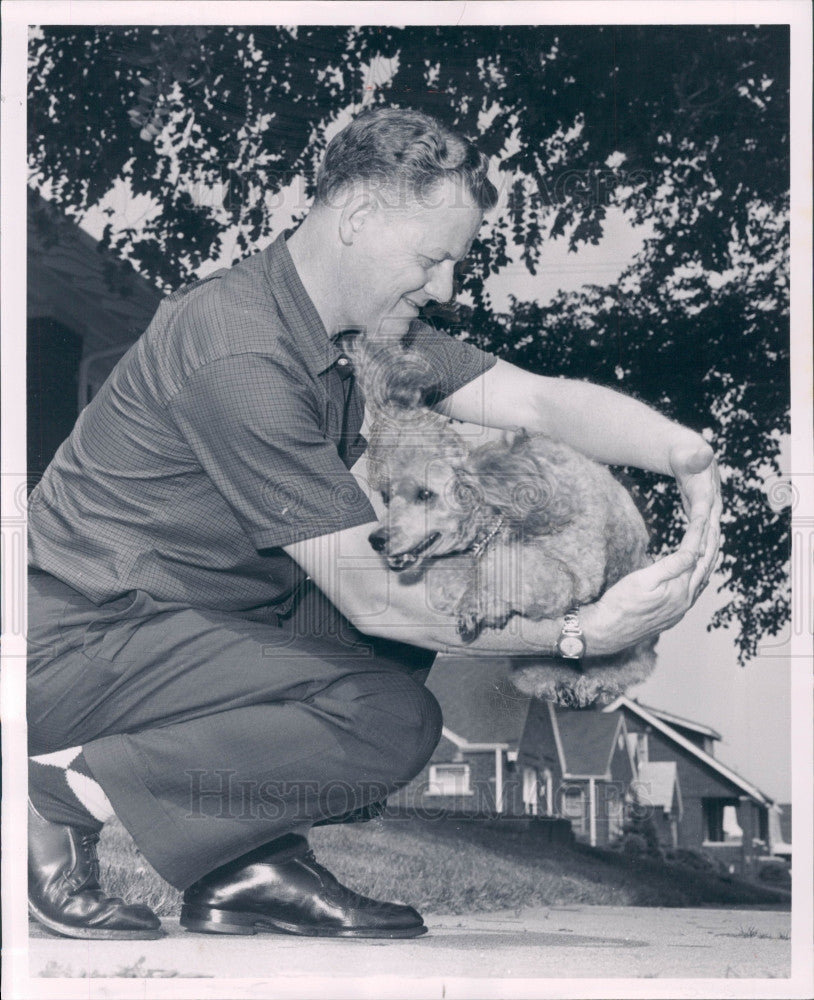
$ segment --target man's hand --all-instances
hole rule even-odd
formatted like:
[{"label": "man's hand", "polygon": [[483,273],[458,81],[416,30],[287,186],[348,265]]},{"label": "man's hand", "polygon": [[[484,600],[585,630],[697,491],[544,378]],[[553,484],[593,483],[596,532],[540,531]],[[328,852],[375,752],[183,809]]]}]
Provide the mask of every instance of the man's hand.
[{"label": "man's hand", "polygon": [[722,509],[719,474],[712,449],[700,437],[694,442],[675,446],[670,450],[669,461],[671,470],[676,479],[681,496],[684,509],[691,526],[697,519],[701,518],[706,528],[702,550],[693,569],[689,585],[691,604],[695,601],[708,582],[716,562],[720,541],[720,518]]},{"label": "man's hand", "polygon": [[693,582],[707,544],[707,524],[701,516],[692,521],[679,548],[674,552],[649,566],[626,576],[606,591],[595,604],[584,607],[581,612],[589,655],[613,653],[647,639],[651,639],[678,623],[694,601]]},{"label": "man's hand", "polygon": [[583,609],[589,653],[600,654],[614,652],[640,641],[654,638],[680,621],[705,587],[714,568],[719,547],[721,503],[719,476],[712,449],[699,438],[695,442],[683,443],[670,450],[670,467],[675,476],[689,522],[685,535],[678,549],[650,566],[630,574],[608,589],[596,604]]}]

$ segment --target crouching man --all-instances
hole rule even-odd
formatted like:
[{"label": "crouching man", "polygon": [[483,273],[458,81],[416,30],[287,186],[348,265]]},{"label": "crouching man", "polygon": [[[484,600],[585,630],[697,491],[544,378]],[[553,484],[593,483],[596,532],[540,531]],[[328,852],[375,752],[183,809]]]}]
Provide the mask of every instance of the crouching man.
[{"label": "crouching man", "polygon": [[[31,913],[53,932],[80,938],[154,937],[161,931],[149,908],[106,895],[99,884],[95,842],[104,821],[117,814],[152,867],[185,894],[181,922],[190,931],[249,934],[258,930],[341,937],[412,937],[427,930],[420,915],[409,906],[367,899],[339,883],[311,854],[306,836],[314,824],[370,810],[422,770],[441,735],[441,711],[422,683],[437,651],[461,648],[453,623],[432,611],[417,587],[393,587],[367,540],[378,524],[370,501],[350,470],[362,453],[364,405],[342,343],[347,330],[405,338],[437,371],[441,410],[454,417],[499,428],[519,425],[550,434],[606,463],[639,466],[676,477],[690,522],[678,551],[627,577],[579,615],[588,650],[613,652],[667,629],[682,617],[708,579],[717,550],[719,501],[713,455],[701,438],[629,398],[589,384],[533,375],[425,326],[417,317],[422,305],[453,296],[453,267],[466,255],[496,194],[484,158],[471,143],[422,113],[384,108],[363,113],[331,141],[320,169],[315,203],[300,227],[239,264],[183,288],[163,301],[147,331],[122,359],[57,453],[30,500],[29,815]],[[504,653],[554,650],[564,622],[524,623],[523,636],[485,631],[468,650]]]}]

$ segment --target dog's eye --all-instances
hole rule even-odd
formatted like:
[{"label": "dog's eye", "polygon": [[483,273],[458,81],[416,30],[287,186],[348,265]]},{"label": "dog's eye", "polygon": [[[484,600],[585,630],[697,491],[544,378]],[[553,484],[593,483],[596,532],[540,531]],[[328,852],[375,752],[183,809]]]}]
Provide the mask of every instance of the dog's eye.
[{"label": "dog's eye", "polygon": [[385,506],[389,506],[391,498],[389,490],[385,489],[380,490],[380,491],[383,502]]},{"label": "dog's eye", "polygon": [[436,496],[435,492],[425,488],[420,488],[416,494],[416,500],[423,503],[433,500]]}]

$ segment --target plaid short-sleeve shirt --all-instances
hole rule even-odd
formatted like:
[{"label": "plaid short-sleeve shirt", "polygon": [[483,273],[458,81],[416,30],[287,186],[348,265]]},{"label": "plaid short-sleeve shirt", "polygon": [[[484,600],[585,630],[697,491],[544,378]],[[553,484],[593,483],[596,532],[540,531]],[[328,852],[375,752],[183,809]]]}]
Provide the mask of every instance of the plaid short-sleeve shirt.
[{"label": "plaid short-sleeve shirt", "polygon": [[[163,301],[146,332],[123,357],[57,453],[29,502],[29,564],[57,577],[98,604],[142,588],[156,599],[224,610],[243,610],[282,603],[303,575],[280,546],[376,520],[373,510],[349,469],[366,447],[360,432],[364,408],[358,391],[348,394],[341,344],[330,338],[301,283],[282,235],[266,250],[176,292]],[[446,395],[490,368],[495,358],[417,322],[409,332],[414,348],[426,352],[441,376],[440,395]]]}]

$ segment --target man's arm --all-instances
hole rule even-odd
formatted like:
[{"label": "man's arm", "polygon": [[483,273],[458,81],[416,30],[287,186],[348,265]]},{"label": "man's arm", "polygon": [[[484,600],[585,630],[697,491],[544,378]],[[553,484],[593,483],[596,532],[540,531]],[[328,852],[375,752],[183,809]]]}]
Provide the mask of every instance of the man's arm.
[{"label": "man's arm", "polygon": [[540,376],[498,359],[495,365],[482,375],[470,381],[438,404],[438,410],[458,420],[499,428],[522,426],[548,435],[605,464],[634,466],[665,474],[672,474],[668,450],[674,445],[701,447],[712,457],[709,447],[700,436],[665,417],[631,397],[607,388],[578,380]]},{"label": "man's arm", "polygon": [[[285,550],[306,572],[334,605],[364,634],[393,639],[444,652],[553,655],[562,624],[560,619],[535,622],[515,616],[502,631],[485,629],[474,642],[464,644],[457,632],[454,620],[432,608],[422,583],[404,584],[398,575],[390,571],[369,544],[368,535],[379,526],[377,521],[284,546]],[[694,522],[680,548],[663,560],[626,578],[608,591],[598,603],[581,608],[580,617],[589,656],[616,652],[643,639],[653,638],[679,621],[688,608],[687,582],[701,538],[701,520]]]},{"label": "man's arm", "polygon": [[534,653],[552,654],[561,627],[554,621],[536,623],[515,618],[501,631],[486,630],[473,642],[464,644],[456,630],[456,622],[448,615],[433,609],[427,598],[423,580],[406,585],[399,576],[388,569],[369,544],[367,536],[380,525],[375,522],[288,545],[284,549],[308,574],[336,607],[364,634],[401,641],[442,652],[495,653],[511,654]]}]

